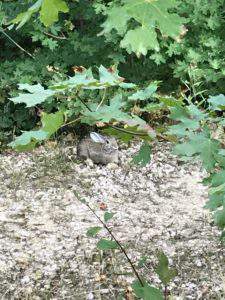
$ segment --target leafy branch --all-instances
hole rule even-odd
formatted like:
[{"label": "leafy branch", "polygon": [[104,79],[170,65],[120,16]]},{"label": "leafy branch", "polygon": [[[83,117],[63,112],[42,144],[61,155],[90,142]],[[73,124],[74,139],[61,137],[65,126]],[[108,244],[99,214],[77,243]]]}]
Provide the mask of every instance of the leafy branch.
[{"label": "leafy branch", "polygon": [[[167,288],[170,281],[177,275],[177,271],[173,268],[169,267],[168,259],[163,252],[158,252],[158,264],[155,269],[155,271],[164,285],[165,285],[164,294],[158,289],[152,286],[143,278],[139,274],[135,265],[128,256],[127,252],[124,247],[120,242],[115,236],[112,231],[106,223],[114,216],[115,213],[105,212],[103,222],[101,219],[87,202],[85,199],[81,198],[79,194],[75,190],[73,192],[77,200],[86,206],[89,210],[101,224],[104,227],[94,227],[88,228],[87,235],[91,237],[95,237],[99,232],[102,228],[106,229],[113,241],[102,239],[97,243],[97,247],[101,250],[112,250],[119,249],[123,253],[133,272],[137,279],[132,285],[133,290],[136,296],[145,300],[157,299],[158,300],[167,300]],[[140,262],[141,265],[145,262]]]},{"label": "leafy branch", "polygon": [[125,249],[118,239],[115,236],[105,222],[103,222],[91,207],[85,200],[80,197],[78,193],[74,191],[74,193],[77,199],[87,207],[93,214],[103,226],[105,228],[112,238],[116,243],[122,252],[125,256],[133,271],[138,280],[142,287],[144,287],[144,284],[138,272],[135,267],[135,266],[129,257]]}]

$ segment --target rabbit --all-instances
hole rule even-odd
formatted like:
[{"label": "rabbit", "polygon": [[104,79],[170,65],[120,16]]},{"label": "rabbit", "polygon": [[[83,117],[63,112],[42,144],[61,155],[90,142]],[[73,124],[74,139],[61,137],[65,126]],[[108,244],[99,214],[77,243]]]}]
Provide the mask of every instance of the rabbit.
[{"label": "rabbit", "polygon": [[84,138],[78,143],[77,150],[77,155],[82,159],[91,159],[94,163],[99,164],[118,163],[119,161],[118,145],[116,139],[113,137],[106,136],[95,132],[91,132],[90,135]]}]

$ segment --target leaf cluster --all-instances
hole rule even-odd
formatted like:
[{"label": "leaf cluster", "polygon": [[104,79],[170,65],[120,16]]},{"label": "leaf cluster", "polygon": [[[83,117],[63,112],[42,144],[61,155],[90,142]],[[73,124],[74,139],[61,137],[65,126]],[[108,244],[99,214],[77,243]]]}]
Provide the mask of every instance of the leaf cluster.
[{"label": "leaf cluster", "polygon": [[208,109],[203,110],[190,102],[189,105],[179,104],[170,108],[170,118],[178,123],[169,128],[168,133],[177,136],[179,143],[174,148],[174,153],[184,158],[184,160],[189,160],[194,158],[198,158],[209,175],[203,182],[209,186],[209,200],[206,204],[206,208],[210,209],[213,213],[215,224],[223,230],[222,235],[223,240],[225,225],[225,156],[224,143],[225,139],[224,128],[224,114],[220,117],[217,116],[219,111],[223,110],[225,106],[225,95],[217,95],[219,96],[210,97],[207,101],[209,104]]}]

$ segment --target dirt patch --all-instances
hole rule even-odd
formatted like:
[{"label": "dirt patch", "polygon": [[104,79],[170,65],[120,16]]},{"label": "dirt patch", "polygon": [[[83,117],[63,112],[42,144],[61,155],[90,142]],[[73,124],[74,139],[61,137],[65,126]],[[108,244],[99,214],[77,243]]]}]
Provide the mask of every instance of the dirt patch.
[{"label": "dirt patch", "polygon": [[[70,145],[53,148],[39,148],[32,153],[20,154],[2,154],[0,160],[0,296],[5,299],[119,299],[119,293],[129,286],[134,277],[122,254],[118,252],[102,253],[95,248],[97,240],[87,238],[86,232],[89,227],[99,225],[93,215],[74,197],[73,190],[79,192],[89,203],[99,216],[103,217],[102,203],[111,211],[116,213],[112,221],[113,229],[117,238],[126,245],[131,258],[136,262],[143,255],[149,256],[146,265],[141,272],[146,275],[153,285],[160,286],[160,281],[153,271],[156,260],[156,250],[161,249],[168,255],[170,264],[178,269],[178,275],[170,285],[170,289],[173,299],[221,299],[225,297],[224,251],[219,242],[219,232],[212,222],[209,214],[203,207],[207,199],[207,189],[200,184],[203,174],[198,164],[181,164],[176,157],[170,154],[170,144],[160,143],[154,147],[151,163],[144,168],[130,167],[129,162],[133,153],[138,149],[139,145],[134,145],[130,148],[120,150],[121,165],[96,166],[91,163],[77,162],[75,147]],[[104,231],[99,236],[105,236]]]}]

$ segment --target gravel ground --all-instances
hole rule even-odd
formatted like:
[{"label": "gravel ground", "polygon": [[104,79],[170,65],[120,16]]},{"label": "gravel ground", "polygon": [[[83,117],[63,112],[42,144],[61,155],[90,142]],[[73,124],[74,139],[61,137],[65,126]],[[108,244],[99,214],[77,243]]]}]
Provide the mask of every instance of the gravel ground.
[{"label": "gravel ground", "polygon": [[[128,289],[134,277],[130,273],[129,266],[119,251],[102,253],[96,249],[97,239],[88,238],[85,233],[89,227],[99,225],[92,213],[76,199],[72,191],[77,191],[86,199],[98,215],[102,217],[105,209],[116,213],[110,223],[117,238],[126,245],[129,256],[136,262],[144,255],[148,257],[145,267],[140,270],[154,285],[160,287],[160,281],[152,270],[157,262],[156,252],[159,248],[167,254],[170,264],[178,269],[178,275],[169,286],[171,299],[225,299],[224,251],[219,242],[219,232],[213,224],[208,211],[203,209],[204,204],[207,199],[207,190],[200,182],[204,174],[197,163],[182,164],[176,157],[170,154],[170,144],[160,143],[154,146],[151,163],[144,168],[130,167],[129,161],[138,148],[138,144],[120,150],[121,165],[96,166],[91,161],[83,162],[77,161],[74,145],[56,145],[51,143],[30,153],[3,153],[0,157],[0,293],[1,299],[119,299],[120,292]],[[104,231],[99,236],[107,235]]]}]

